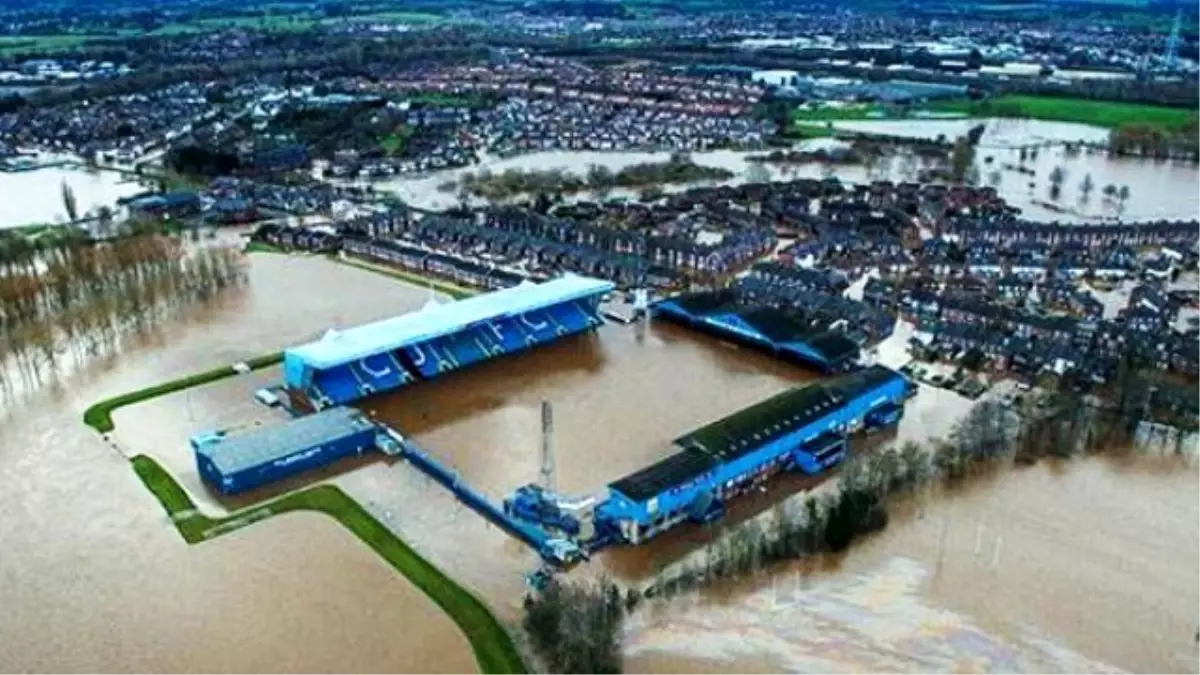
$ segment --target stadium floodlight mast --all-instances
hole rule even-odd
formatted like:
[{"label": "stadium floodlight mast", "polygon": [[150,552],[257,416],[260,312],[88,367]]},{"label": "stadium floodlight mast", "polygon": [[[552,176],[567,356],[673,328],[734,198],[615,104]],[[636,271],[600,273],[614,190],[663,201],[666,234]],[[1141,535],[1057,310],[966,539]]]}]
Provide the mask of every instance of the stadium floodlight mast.
[{"label": "stadium floodlight mast", "polygon": [[555,467],[553,441],[554,429],[552,404],[548,401],[542,401],[541,410],[542,443],[541,454],[541,480],[542,486],[548,493],[555,493]]}]

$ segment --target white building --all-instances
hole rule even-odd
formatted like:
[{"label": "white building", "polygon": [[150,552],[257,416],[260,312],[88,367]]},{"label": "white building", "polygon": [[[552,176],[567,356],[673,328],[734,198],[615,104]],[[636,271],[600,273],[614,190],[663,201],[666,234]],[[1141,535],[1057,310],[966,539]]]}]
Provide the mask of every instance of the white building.
[{"label": "white building", "polygon": [[762,71],[756,71],[752,74],[751,78],[754,82],[773,87],[791,86],[798,80],[798,72],[791,70],[766,70]]}]

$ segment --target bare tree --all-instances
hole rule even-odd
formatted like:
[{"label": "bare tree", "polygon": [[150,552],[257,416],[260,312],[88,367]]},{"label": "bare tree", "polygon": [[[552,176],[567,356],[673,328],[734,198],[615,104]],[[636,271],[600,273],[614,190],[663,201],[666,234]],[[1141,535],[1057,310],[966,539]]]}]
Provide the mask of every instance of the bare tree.
[{"label": "bare tree", "polygon": [[1095,184],[1090,173],[1085,175],[1083,180],[1080,185],[1080,192],[1083,200],[1088,200],[1095,188]]},{"label": "bare tree", "polygon": [[70,221],[73,222],[77,220],[77,203],[75,195],[72,188],[63,180],[61,186],[61,194],[64,207]]},{"label": "bare tree", "polygon": [[955,182],[962,183],[967,177],[968,173],[974,162],[975,154],[975,147],[966,136],[961,136],[955,140],[951,153],[950,166],[951,177]]},{"label": "bare tree", "polygon": [[1052,170],[1049,176],[1050,186],[1050,194],[1051,198],[1057,200],[1061,195],[1062,186],[1067,176],[1065,169],[1061,166],[1055,166]]}]

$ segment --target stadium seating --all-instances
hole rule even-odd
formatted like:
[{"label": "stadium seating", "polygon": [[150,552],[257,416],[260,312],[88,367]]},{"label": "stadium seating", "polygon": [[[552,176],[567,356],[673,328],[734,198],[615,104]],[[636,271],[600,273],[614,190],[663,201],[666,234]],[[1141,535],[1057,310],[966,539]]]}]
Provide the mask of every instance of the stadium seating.
[{"label": "stadium seating", "polygon": [[416,378],[428,379],[505,354],[518,352],[533,346],[550,342],[557,338],[591,329],[604,323],[591,305],[585,301],[576,301],[535,310],[513,317],[496,318],[461,331],[404,347],[393,354],[376,355],[353,362],[337,383],[321,386],[323,392],[328,385],[337,393],[325,392],[336,401],[340,401],[348,387],[366,388],[363,393],[392,390]]},{"label": "stadium seating", "polygon": [[572,314],[578,314],[583,323],[581,324],[585,329],[589,327],[597,327],[604,322],[594,311],[589,304],[582,301],[576,301],[568,305],[566,311]]},{"label": "stadium seating", "polygon": [[428,354],[422,345],[410,345],[402,349],[402,353],[408,360],[416,371],[424,378],[431,378],[436,376],[438,372],[438,361],[435,355]]},{"label": "stadium seating", "polygon": [[450,355],[456,367],[464,367],[488,358],[488,353],[477,345],[471,331],[466,331],[445,336],[434,341],[442,350]]},{"label": "stadium seating", "polygon": [[371,386],[374,391],[386,391],[397,388],[413,380],[413,376],[403,369],[392,354],[385,353],[368,356],[357,363],[357,371],[362,375],[365,382]]},{"label": "stadium seating", "polygon": [[525,348],[528,344],[525,333],[517,322],[511,319],[498,319],[488,322],[488,333],[490,333],[489,337],[507,353],[515,352]]},{"label": "stadium seating", "polygon": [[339,366],[332,369],[317,372],[313,381],[314,386],[331,404],[336,405],[355,400],[361,397],[361,382],[355,372],[346,366]]}]

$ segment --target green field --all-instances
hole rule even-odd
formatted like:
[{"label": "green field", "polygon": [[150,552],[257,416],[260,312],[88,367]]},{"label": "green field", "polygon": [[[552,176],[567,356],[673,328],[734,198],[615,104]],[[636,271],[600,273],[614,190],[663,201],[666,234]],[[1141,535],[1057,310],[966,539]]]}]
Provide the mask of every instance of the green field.
[{"label": "green field", "polygon": [[387,11],[325,19],[324,23],[347,22],[367,22],[390,23],[417,25],[429,25],[441,22],[443,18],[437,14],[417,12]]},{"label": "green field", "polygon": [[1131,124],[1138,124],[1169,130],[1182,130],[1197,123],[1197,111],[1142,104],[1111,102],[1069,98],[1010,95],[976,101],[947,101],[930,103],[928,110],[935,112],[952,112],[983,117],[1008,117],[1079,123],[1109,128],[1114,128]]},{"label": "green field", "polygon": [[837,133],[831,123],[837,121],[881,120],[902,118],[906,116],[893,110],[876,104],[854,104],[842,106],[822,106],[811,108],[794,107],[789,116],[790,122],[783,136],[789,139],[804,139],[834,137]]},{"label": "green field", "polygon": [[478,291],[460,286],[447,282],[428,278],[412,273],[397,269],[386,269],[347,258],[338,258],[337,261],[343,264],[379,274],[414,285],[433,289],[438,292],[443,293],[457,300],[476,295]]},{"label": "green field", "polygon": [[401,125],[392,133],[383,138],[380,142],[381,149],[389,156],[395,156],[400,154],[404,149],[408,139],[413,134],[413,129],[406,125]]},{"label": "green field", "polygon": [[239,28],[272,32],[300,32],[312,29],[317,22],[301,14],[264,15],[257,17],[220,17],[196,19],[162,26],[145,34],[156,36],[182,35],[209,32],[233,28]]},{"label": "green field", "polygon": [[889,115],[886,109],[876,104],[856,104],[843,106],[823,106],[807,109],[798,107],[793,110],[790,117],[793,123],[859,120],[888,119]]},{"label": "green field", "polygon": [[450,94],[438,92],[416,92],[408,96],[410,102],[443,107],[457,107],[476,108],[489,107],[489,102],[486,97],[475,95]]},{"label": "green field", "polygon": [[70,50],[79,47],[87,42],[104,42],[122,37],[125,33],[119,32],[111,34],[81,34],[35,35],[0,35],[0,56],[25,52],[51,53]]}]

